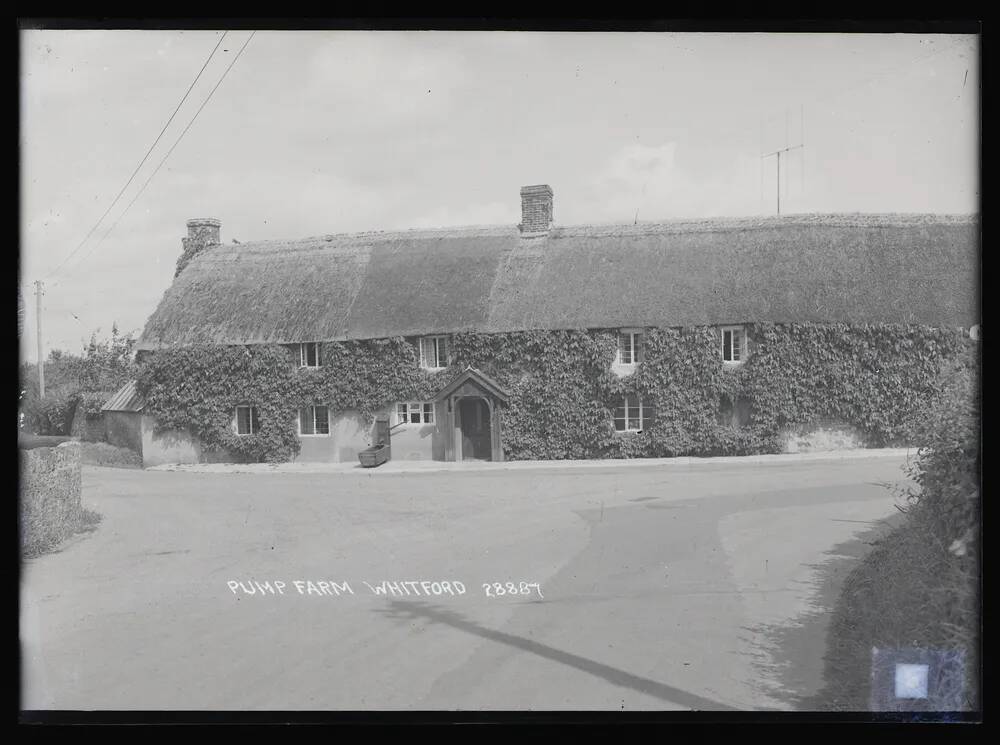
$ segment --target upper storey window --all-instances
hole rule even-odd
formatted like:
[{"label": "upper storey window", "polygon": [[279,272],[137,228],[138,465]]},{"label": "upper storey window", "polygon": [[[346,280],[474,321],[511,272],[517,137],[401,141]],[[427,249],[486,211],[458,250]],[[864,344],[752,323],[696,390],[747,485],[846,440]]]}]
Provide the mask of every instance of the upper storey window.
[{"label": "upper storey window", "polygon": [[738,364],[744,362],[747,356],[747,348],[745,327],[741,326],[728,326],[722,328],[722,353],[724,362],[730,364]]},{"label": "upper storey window", "polygon": [[420,366],[426,369],[435,370],[447,367],[448,363],[448,345],[446,336],[430,336],[421,338],[419,343],[420,357]]},{"label": "upper storey window", "polygon": [[320,343],[304,343],[299,345],[300,367],[321,367]]},{"label": "upper storey window", "polygon": [[642,357],[642,334],[641,329],[620,329],[617,335],[617,344],[615,356],[611,369],[613,373],[620,377],[628,376],[634,373]]},{"label": "upper storey window", "polygon": [[640,361],[641,349],[641,333],[633,330],[622,330],[618,336],[617,356],[616,359],[617,364],[625,366],[634,366]]}]

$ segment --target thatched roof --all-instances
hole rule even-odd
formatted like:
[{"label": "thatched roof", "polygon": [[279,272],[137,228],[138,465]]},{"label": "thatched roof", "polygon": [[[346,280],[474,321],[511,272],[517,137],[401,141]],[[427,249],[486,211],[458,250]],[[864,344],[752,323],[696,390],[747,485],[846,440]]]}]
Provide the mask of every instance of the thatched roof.
[{"label": "thatched roof", "polygon": [[979,322],[978,282],[980,226],[977,217],[920,215],[795,215],[764,218],[714,219],[620,226],[556,227],[544,238],[522,238],[515,227],[472,228],[321,236],[294,241],[275,241],[213,246],[193,259],[165,294],[138,343],[139,350],[197,343],[273,343],[391,337],[472,330],[506,331],[530,328],[570,329],[633,326],[678,326],[755,322],[893,322],[965,327]]}]

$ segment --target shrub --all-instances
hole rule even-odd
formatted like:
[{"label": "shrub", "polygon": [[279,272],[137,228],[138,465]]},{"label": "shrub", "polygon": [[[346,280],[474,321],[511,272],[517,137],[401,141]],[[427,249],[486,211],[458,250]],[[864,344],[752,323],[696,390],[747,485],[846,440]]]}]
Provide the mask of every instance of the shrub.
[{"label": "shrub", "polygon": [[979,708],[979,630],[981,625],[980,518],[980,384],[978,349],[968,348],[962,355],[944,364],[926,409],[911,422],[921,447],[909,475],[916,486],[901,491],[907,502],[901,525],[888,533],[848,576],[833,616],[827,652],[827,690],[822,697],[824,707],[862,711],[868,707],[872,648],[915,647],[964,650],[965,658],[967,709]]},{"label": "shrub", "polygon": [[76,395],[62,392],[48,395],[45,399],[38,402],[35,416],[38,428],[38,434],[47,435],[69,435],[77,403]]},{"label": "shrub", "polygon": [[88,417],[96,417],[101,416],[102,408],[112,394],[106,391],[80,391],[74,395],[76,402],[76,410],[81,411]]},{"label": "shrub", "polygon": [[88,416],[96,416],[111,393],[135,376],[136,368],[131,355],[136,340],[132,334],[121,334],[114,325],[110,339],[99,340],[95,331],[80,355],[67,354],[60,350],[53,350],[44,364],[46,395],[44,400],[39,397],[37,364],[24,364],[20,365],[19,396],[19,428],[41,435],[69,434],[76,408],[81,403]]}]

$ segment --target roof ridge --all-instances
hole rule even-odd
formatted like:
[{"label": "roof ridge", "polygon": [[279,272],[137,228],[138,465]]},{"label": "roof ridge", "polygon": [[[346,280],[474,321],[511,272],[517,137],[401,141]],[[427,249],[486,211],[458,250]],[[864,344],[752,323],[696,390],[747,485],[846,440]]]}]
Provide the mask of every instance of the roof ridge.
[{"label": "roof ridge", "polygon": [[[701,229],[725,229],[729,227],[772,227],[776,225],[808,222],[841,226],[846,223],[862,225],[892,224],[902,222],[909,224],[922,222],[935,223],[971,222],[980,219],[979,213],[879,212],[808,212],[777,215],[748,215],[669,218],[631,223],[612,222],[565,225],[555,224],[549,234],[553,237],[595,231],[602,232],[613,231],[638,235],[644,232],[658,232],[663,228],[697,227]],[[322,234],[297,238],[279,238],[244,241],[237,244],[221,244],[228,249],[239,245],[237,250],[274,245],[307,244],[315,243],[318,247],[325,243],[336,241],[369,239],[386,240],[454,235],[468,236],[480,234],[489,235],[520,235],[515,224],[474,224],[470,225],[431,227],[417,227],[393,230],[372,230]]]},{"label": "roof ridge", "polygon": [[498,225],[479,225],[449,226],[433,228],[424,228],[418,227],[393,230],[373,230],[323,234],[296,238],[279,238],[242,241],[238,244],[221,244],[227,247],[234,246],[248,247],[258,245],[281,244],[315,242],[320,243],[348,239],[379,238],[392,239],[400,237],[416,237],[422,235],[433,235],[453,233],[488,233],[493,234],[516,233],[518,228],[514,225],[496,224]]}]

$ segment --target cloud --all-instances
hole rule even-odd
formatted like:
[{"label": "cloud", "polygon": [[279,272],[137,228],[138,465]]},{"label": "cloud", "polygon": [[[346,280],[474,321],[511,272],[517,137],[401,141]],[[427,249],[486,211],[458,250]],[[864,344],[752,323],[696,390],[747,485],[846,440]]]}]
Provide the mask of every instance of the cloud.
[{"label": "cloud", "polygon": [[682,165],[682,155],[686,154],[677,142],[671,141],[656,145],[629,143],[613,154],[587,184],[580,196],[586,205],[587,222],[631,222],[637,218],[642,221],[753,214],[759,211],[759,167],[757,159],[735,149],[718,151],[711,157],[702,156],[697,163]]}]

